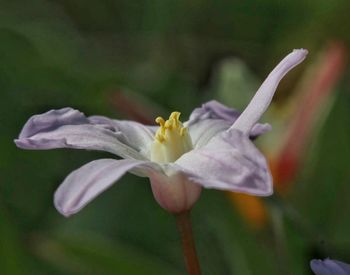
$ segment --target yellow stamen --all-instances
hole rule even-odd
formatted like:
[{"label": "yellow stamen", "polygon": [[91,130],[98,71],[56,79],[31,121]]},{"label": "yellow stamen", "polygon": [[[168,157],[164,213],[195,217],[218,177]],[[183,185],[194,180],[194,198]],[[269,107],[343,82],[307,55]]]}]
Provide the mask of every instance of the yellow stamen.
[{"label": "yellow stamen", "polygon": [[165,120],[161,117],[157,117],[155,120],[156,123],[159,124],[161,125],[159,126],[163,126],[165,122]]},{"label": "yellow stamen", "polygon": [[171,130],[173,126],[174,122],[172,119],[170,119],[166,121],[164,127],[167,129]]},{"label": "yellow stamen", "polygon": [[179,157],[186,152],[192,149],[192,142],[187,130],[188,129],[184,127],[179,119],[181,114],[180,112],[172,112],[167,120],[165,120],[161,117],[157,117],[155,121],[160,126],[155,135],[155,140],[152,146],[151,153],[151,160],[163,163],[175,161]]}]

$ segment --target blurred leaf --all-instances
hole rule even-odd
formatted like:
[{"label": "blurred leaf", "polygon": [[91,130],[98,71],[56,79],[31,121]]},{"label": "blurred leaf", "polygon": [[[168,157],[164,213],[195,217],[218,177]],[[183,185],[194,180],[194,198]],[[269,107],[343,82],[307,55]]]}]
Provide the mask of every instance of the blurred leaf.
[{"label": "blurred leaf", "polygon": [[8,219],[4,209],[0,204],[0,259],[1,273],[3,274],[20,275],[25,273],[27,262],[22,251],[23,249],[20,240],[19,235],[15,227],[11,223]]},{"label": "blurred leaf", "polygon": [[[194,233],[198,233],[203,243],[199,242],[199,254],[206,255],[206,257],[220,257],[224,264],[224,266],[214,262],[215,264],[207,274],[212,274],[217,272],[219,274],[238,274],[247,275],[264,274],[268,275],[279,274],[276,269],[275,264],[276,266],[273,248],[271,244],[262,239],[253,231],[249,227],[239,216],[239,215],[231,206],[225,192],[217,192],[210,190],[205,199],[201,198],[201,204],[203,204],[200,210],[194,211],[194,221],[198,220],[196,228],[200,231]],[[206,261],[202,263],[204,267],[209,263],[213,263],[208,258],[208,263]],[[213,249],[215,242],[219,249]],[[217,269],[221,266],[221,272]],[[209,239],[208,243],[203,241]],[[210,237],[215,239],[211,241]]]},{"label": "blurred leaf", "polygon": [[227,58],[221,61],[217,67],[214,73],[214,78],[212,79],[213,85],[213,89],[214,93],[217,93],[219,100],[224,103],[231,106],[231,105],[236,109],[242,111],[248,104],[258,87],[258,81],[251,71],[249,69],[245,63],[237,58],[230,57],[232,58]]},{"label": "blurred leaf", "polygon": [[292,200],[295,207],[314,230],[314,241],[324,256],[336,258],[336,256],[345,252],[349,255],[350,251],[348,248],[350,244],[348,232],[350,232],[350,221],[347,209],[350,209],[350,202],[347,195],[350,193],[349,176],[350,150],[349,144],[350,138],[350,99],[348,94],[342,91],[339,95],[323,129],[320,134],[318,142],[312,146],[312,153],[309,159],[305,163],[305,175],[301,177],[294,190]]},{"label": "blurred leaf", "polygon": [[115,241],[111,241],[95,234],[89,234],[83,232],[78,235],[62,236],[54,239],[43,238],[39,236],[34,237],[33,242],[35,253],[41,258],[53,264],[66,272],[77,274],[138,274],[142,275],[153,274],[180,274],[179,271],[174,270],[174,268],[154,257],[152,257],[141,251]]}]

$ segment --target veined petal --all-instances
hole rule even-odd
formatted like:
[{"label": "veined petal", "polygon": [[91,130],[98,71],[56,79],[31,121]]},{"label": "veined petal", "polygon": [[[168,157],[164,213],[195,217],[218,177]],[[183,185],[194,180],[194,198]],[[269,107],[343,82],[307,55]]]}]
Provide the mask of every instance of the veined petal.
[{"label": "veined petal", "polygon": [[246,108],[236,121],[234,123],[231,128],[239,130],[246,134],[250,133],[250,131],[255,123],[259,120],[270,104],[273,96],[281,79],[292,69],[299,64],[304,60],[308,52],[304,49],[295,50],[284,58],[274,69],[268,76],[256,93],[255,95]]},{"label": "veined petal", "polygon": [[23,127],[18,139],[15,140],[16,145],[23,149],[29,149],[42,150],[60,148],[70,148],[106,151],[115,154],[124,158],[145,159],[138,151],[125,144],[125,135],[120,131],[118,131],[109,125],[95,124],[87,119],[84,114],[71,108],[64,108],[62,109],[49,111],[43,114],[32,116]]},{"label": "veined petal", "polygon": [[[124,143],[133,148],[148,158],[150,154],[149,149],[150,151],[150,145],[154,139],[155,131],[152,131],[151,128],[137,122],[125,120],[113,120],[106,117],[100,116],[91,116],[87,119],[94,124],[102,124],[109,125],[115,129],[115,131],[119,131],[122,132],[125,138]],[[158,125],[153,128],[158,129]]]},{"label": "veined petal", "polygon": [[324,260],[312,260],[310,263],[311,268],[316,275],[349,275],[350,273],[350,265],[336,260],[326,259]]},{"label": "veined petal", "polygon": [[60,213],[67,217],[78,212],[80,210],[87,204],[102,192],[108,188],[128,171],[137,168],[141,170],[153,170],[157,169],[156,164],[148,162],[128,159],[124,160],[106,159],[101,159],[99,160],[93,161],[72,172],[59,187],[55,193],[54,198],[54,202],[55,206]]},{"label": "veined petal", "polygon": [[[190,119],[184,123],[184,127],[188,127],[194,148],[199,148],[207,144],[209,140],[219,133],[228,129],[229,129],[239,116],[241,114],[236,110],[228,107],[214,100],[204,103],[201,107],[195,109],[190,116]],[[260,135],[266,132],[271,130],[271,126],[268,124],[262,124],[258,123],[253,126],[250,132],[250,138],[255,138]]]},{"label": "veined petal", "polygon": [[189,179],[194,181],[207,188],[211,188],[227,190],[261,196],[267,196],[272,194],[272,178],[265,158],[254,145],[249,138],[239,131],[235,130],[232,130],[222,133],[213,138],[207,145],[199,149],[186,153],[174,163],[181,166],[183,170],[190,174]]}]

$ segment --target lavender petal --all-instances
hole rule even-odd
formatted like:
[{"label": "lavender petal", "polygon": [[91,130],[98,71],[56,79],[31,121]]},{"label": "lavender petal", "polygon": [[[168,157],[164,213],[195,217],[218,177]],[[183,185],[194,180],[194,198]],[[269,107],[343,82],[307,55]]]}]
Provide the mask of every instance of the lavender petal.
[{"label": "lavender petal", "polygon": [[35,115],[30,118],[24,126],[18,138],[14,141],[18,147],[24,149],[29,149],[42,150],[60,148],[70,148],[106,151],[125,158],[146,159],[137,150],[125,144],[126,138],[123,132],[106,124],[97,124],[90,121],[80,112],[71,108],[65,108],[58,110],[52,110],[40,115]]},{"label": "lavender petal", "polygon": [[308,52],[304,49],[295,50],[284,58],[274,69],[268,76],[256,93],[246,108],[236,121],[233,123],[232,128],[239,130],[246,134],[249,134],[252,128],[258,121],[266,110],[270,104],[273,96],[276,90],[279,83],[286,74],[296,66],[302,62],[305,58]]},{"label": "lavender petal", "polygon": [[248,138],[242,132],[235,130],[231,130],[222,133],[213,138],[207,145],[199,149],[186,153],[174,163],[178,165],[189,175],[189,179],[194,181],[206,188],[213,188],[245,193],[260,196],[267,196],[272,194],[272,178],[265,158]]},{"label": "lavender petal", "polygon": [[[188,127],[190,135],[192,139],[193,144],[195,148],[199,148],[203,146],[212,138],[216,135],[230,128],[239,116],[241,114],[236,110],[230,108],[214,100],[212,100],[202,105],[202,107],[194,109],[188,121],[184,123],[184,127]],[[271,126],[268,124],[264,124],[256,123],[250,133],[250,138],[254,139],[255,138],[271,130]]]},{"label": "lavender petal", "polygon": [[67,217],[76,213],[79,211],[92,200],[112,185],[127,172],[132,169],[155,170],[154,165],[148,162],[133,160],[100,159],[93,161],[70,173],[56,191],[54,197],[54,202],[55,206],[60,213]]},{"label": "lavender petal", "polygon": [[350,265],[342,262],[340,261],[328,259],[322,260],[317,260],[315,259],[310,262],[311,270],[317,275],[350,275]]}]

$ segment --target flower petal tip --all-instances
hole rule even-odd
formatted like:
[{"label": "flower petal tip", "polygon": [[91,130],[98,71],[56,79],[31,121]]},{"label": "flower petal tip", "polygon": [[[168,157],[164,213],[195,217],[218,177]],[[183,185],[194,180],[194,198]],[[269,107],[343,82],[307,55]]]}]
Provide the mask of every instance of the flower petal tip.
[{"label": "flower petal tip", "polygon": [[308,50],[303,48],[299,48],[301,49],[294,49],[292,53],[294,55],[297,57],[299,58],[297,59],[301,59],[301,61],[305,59],[308,54]]},{"label": "flower petal tip", "polygon": [[293,68],[299,64],[304,61],[304,60],[308,54],[308,50],[304,49],[305,48],[301,48],[299,49],[295,49],[288,55],[285,58],[280,64],[283,65],[280,67],[285,68],[281,70],[284,71],[286,72],[283,75]]},{"label": "flower petal tip", "polygon": [[299,48],[301,49],[294,49],[293,52],[299,52],[305,55],[305,57],[308,53],[308,50],[303,48]]},{"label": "flower petal tip", "polygon": [[76,213],[65,212],[61,210],[57,209],[59,213],[65,217],[65,218],[69,218],[70,217],[74,214]]},{"label": "flower petal tip", "polygon": [[78,212],[80,211],[78,210],[66,207],[64,205],[60,205],[62,204],[56,196],[57,195],[55,192],[54,197],[54,206],[59,213],[66,218],[69,218]]},{"label": "flower petal tip", "polygon": [[63,209],[65,208],[61,206],[58,201],[56,197],[56,193],[55,192],[54,199],[54,205],[57,211],[66,218],[68,218],[77,212],[71,211],[68,209]]},{"label": "flower petal tip", "polygon": [[339,261],[328,258],[324,259],[325,260],[314,259],[310,261],[310,266],[315,275],[329,275],[333,274],[342,275],[349,275],[350,273],[350,265],[344,262]]},{"label": "flower petal tip", "polygon": [[22,148],[21,145],[21,140],[19,139],[14,139],[13,141],[18,148]]},{"label": "flower petal tip", "polygon": [[239,130],[245,134],[249,134],[252,128],[259,120],[270,104],[274,94],[280,82],[285,75],[291,70],[303,61],[306,57],[309,52],[305,49],[295,49],[285,57],[272,71],[260,87],[246,108],[233,124],[230,129],[235,129]]}]

